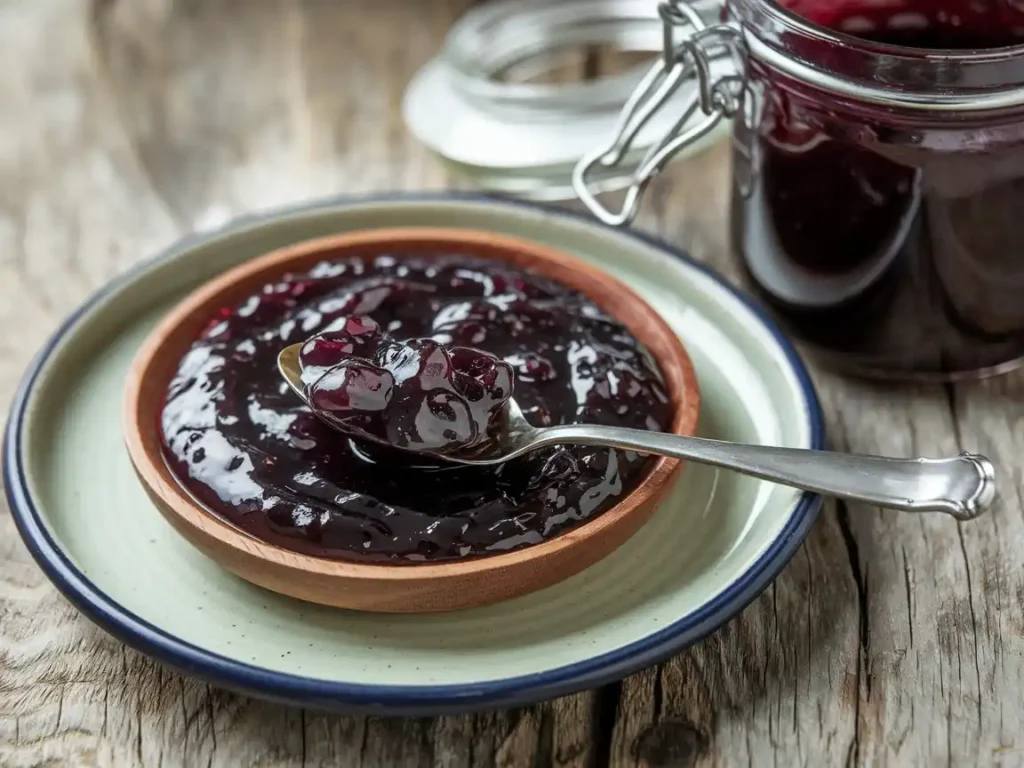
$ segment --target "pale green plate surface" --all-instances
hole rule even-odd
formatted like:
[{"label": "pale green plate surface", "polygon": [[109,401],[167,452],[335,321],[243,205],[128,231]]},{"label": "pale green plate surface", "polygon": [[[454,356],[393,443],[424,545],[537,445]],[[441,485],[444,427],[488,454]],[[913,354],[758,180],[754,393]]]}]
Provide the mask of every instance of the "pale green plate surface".
[{"label": "pale green plate surface", "polygon": [[[644,641],[700,610],[752,568],[792,521],[800,494],[726,472],[690,465],[651,523],[608,559],[558,586],[516,600],[459,613],[423,616],[374,615],[317,607],[263,591],[228,574],[181,539],[160,516],[137,483],[122,443],[120,414],[123,382],[130,360],[161,312],[195,286],[226,268],[287,243],[344,230],[385,226],[458,226],[506,232],[555,245],[608,268],[644,295],[684,339],[696,366],[702,392],[701,434],[722,439],[803,447],[811,445],[815,409],[777,338],[741,301],[700,270],[645,243],[575,219],[497,203],[425,200],[365,203],[288,214],[215,235],[137,273],[97,303],[66,331],[34,380],[20,424],[20,470],[39,525],[101,595],[170,636],[217,655],[265,670],[359,686],[453,686],[547,674]],[[719,624],[753,595],[747,588],[702,623]],[[618,659],[614,668],[627,668],[629,659]],[[780,567],[762,560],[759,569]]]}]

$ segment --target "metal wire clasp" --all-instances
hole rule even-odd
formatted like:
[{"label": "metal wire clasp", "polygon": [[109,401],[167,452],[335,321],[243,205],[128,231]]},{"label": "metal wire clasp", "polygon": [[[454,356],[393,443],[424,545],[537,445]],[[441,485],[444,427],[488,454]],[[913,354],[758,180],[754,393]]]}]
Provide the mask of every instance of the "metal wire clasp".
[{"label": "metal wire clasp", "polygon": [[[636,215],[642,195],[648,184],[677,152],[706,135],[724,118],[732,118],[742,106],[746,80],[746,57],[741,30],[726,24],[707,26],[686,0],[663,0],[657,8],[663,24],[664,44],[663,56],[647,73],[622,109],[610,141],[581,158],[573,170],[572,183],[575,192],[591,213],[607,225],[618,226],[631,223]],[[634,170],[621,210],[616,214],[603,206],[589,188],[587,177],[596,164],[609,169],[620,163],[641,130],[688,78],[696,77],[698,87],[667,134],[652,145]],[[732,57],[736,68],[734,73],[712,80],[710,61],[723,56]],[[692,126],[683,128],[700,109],[704,117]]]}]

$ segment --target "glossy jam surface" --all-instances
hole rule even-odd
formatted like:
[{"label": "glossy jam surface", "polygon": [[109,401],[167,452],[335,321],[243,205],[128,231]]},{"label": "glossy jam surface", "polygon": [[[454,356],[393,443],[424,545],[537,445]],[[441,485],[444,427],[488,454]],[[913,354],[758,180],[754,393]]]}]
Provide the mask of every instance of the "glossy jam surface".
[{"label": "glossy jam surface", "polygon": [[432,338],[397,340],[382,330],[372,318],[365,316],[344,316],[332,324],[340,327],[314,336],[299,351],[306,402],[315,414],[350,434],[407,450],[443,455],[486,443],[500,424],[492,424],[513,393],[514,376],[511,365],[489,353],[473,348],[443,344]]},{"label": "glossy jam surface", "polygon": [[[279,376],[275,359],[281,348],[316,336],[349,344],[377,368],[360,372],[366,386],[358,387],[361,409],[371,410],[384,385],[381,371],[389,371],[376,354],[383,348],[412,356],[410,366],[423,375],[442,344],[453,369],[462,369],[500,400],[498,377],[489,377],[487,366],[514,372],[516,399],[528,420],[538,426],[585,422],[664,430],[670,428],[673,410],[658,373],[633,335],[581,295],[546,278],[469,256],[456,254],[422,257],[387,255],[368,261],[325,261],[306,274],[285,276],[237,306],[222,309],[183,358],[169,388],[161,424],[169,465],[191,493],[215,512],[259,538],[288,549],[319,556],[375,562],[409,563],[458,559],[508,551],[554,537],[607,510],[639,484],[651,466],[650,460],[627,452],[580,447],[548,449],[492,469],[457,467],[340,434],[315,416]],[[452,393],[444,381],[426,396],[449,397]],[[387,338],[422,340],[393,347]],[[315,363],[315,345],[306,349],[306,362]],[[323,387],[324,398],[345,387]],[[465,347],[489,354],[471,358]],[[320,353],[351,354],[322,346]],[[465,379],[452,388],[474,389]]]},{"label": "glossy jam surface", "polygon": [[[754,127],[734,127],[733,240],[751,286],[791,331],[843,368],[872,375],[941,379],[999,367],[1024,357],[1024,255],[1024,113],[932,116],[881,111],[789,79],[763,65],[753,66],[751,87],[759,105]],[[931,50],[933,58],[917,68],[944,67],[942,50],[961,52],[1024,44],[1024,7],[1006,2],[836,2],[793,0],[781,4],[817,23],[875,43]],[[1005,78],[1024,82],[1024,56],[1006,56]]]},{"label": "glossy jam surface", "polygon": [[817,24],[861,39],[908,47],[932,50],[966,50],[995,48],[1020,44],[1024,29],[1024,10],[1016,0],[780,0],[779,5]]}]

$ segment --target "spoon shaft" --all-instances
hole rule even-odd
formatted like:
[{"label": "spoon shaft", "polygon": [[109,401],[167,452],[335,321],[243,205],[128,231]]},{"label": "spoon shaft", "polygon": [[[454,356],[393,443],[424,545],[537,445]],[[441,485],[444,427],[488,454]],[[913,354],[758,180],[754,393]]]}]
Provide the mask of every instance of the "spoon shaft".
[{"label": "spoon shaft", "polygon": [[945,512],[961,520],[973,519],[982,513],[994,496],[994,470],[990,461],[982,456],[967,454],[945,459],[902,459],[766,446],[745,445],[623,428],[570,425],[543,430],[542,444],[567,444],[600,445],[688,460],[733,470],[784,485],[840,498],[865,502],[888,508],[917,512]]}]

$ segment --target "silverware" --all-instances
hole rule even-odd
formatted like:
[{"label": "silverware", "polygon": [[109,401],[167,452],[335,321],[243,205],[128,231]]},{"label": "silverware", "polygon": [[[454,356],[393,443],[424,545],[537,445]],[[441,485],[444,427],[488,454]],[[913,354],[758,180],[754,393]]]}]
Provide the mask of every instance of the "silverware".
[{"label": "silverware", "polygon": [[[430,455],[449,462],[473,466],[494,466],[544,447],[566,444],[604,446],[682,459],[736,471],[772,482],[833,497],[865,502],[887,508],[915,512],[944,512],[962,521],[979,517],[995,496],[995,472],[991,461],[984,456],[966,453],[950,458],[896,458],[744,444],[610,426],[578,424],[541,428],[530,425],[513,397],[504,411],[504,423],[493,439],[458,452]],[[298,355],[301,344],[284,348],[277,359],[280,373],[299,397],[306,401]],[[325,423],[344,432],[344,426],[325,419]]]}]

